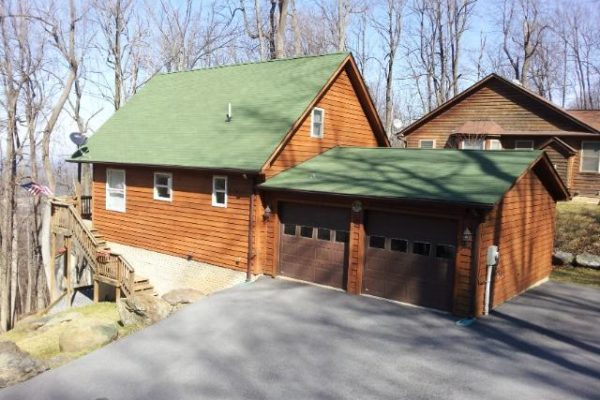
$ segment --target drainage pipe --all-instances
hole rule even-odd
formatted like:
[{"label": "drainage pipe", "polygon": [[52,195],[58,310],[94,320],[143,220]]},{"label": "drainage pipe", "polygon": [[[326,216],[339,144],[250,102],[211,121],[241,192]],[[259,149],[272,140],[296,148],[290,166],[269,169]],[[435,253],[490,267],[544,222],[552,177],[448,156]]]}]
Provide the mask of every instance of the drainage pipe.
[{"label": "drainage pipe", "polygon": [[489,265],[488,263],[487,268],[487,273],[485,287],[485,294],[484,311],[484,315],[488,315],[489,313],[490,299],[491,288],[491,284],[493,272],[494,265]]}]

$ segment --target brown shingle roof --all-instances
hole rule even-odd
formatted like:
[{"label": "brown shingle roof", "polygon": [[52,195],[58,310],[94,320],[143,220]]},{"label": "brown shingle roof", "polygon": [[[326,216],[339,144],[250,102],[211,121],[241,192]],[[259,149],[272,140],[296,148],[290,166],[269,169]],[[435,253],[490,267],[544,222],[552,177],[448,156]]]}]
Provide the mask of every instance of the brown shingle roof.
[{"label": "brown shingle roof", "polygon": [[578,119],[595,128],[600,130],[600,110],[568,110],[569,113]]},{"label": "brown shingle roof", "polygon": [[481,120],[477,121],[468,121],[463,124],[454,131],[458,134],[475,135],[479,135],[483,134],[492,135],[497,135],[503,133],[504,129],[497,123],[493,121],[489,120]]}]

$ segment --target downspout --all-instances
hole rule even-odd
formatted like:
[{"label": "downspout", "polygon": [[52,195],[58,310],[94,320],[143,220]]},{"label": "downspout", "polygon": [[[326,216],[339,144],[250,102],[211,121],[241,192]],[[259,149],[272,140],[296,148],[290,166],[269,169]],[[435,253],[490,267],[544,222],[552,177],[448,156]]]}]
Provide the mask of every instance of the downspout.
[{"label": "downspout", "polygon": [[481,311],[479,305],[480,304],[479,300],[481,296],[481,287],[479,283],[480,279],[479,272],[480,244],[481,222],[479,222],[475,228],[474,240],[472,248],[471,257],[471,267],[474,272],[474,280],[473,278],[474,286],[473,317],[477,317],[481,315]]},{"label": "downspout", "polygon": [[487,249],[486,265],[487,271],[486,275],[485,294],[484,311],[484,315],[488,315],[490,306],[491,287],[493,275],[493,271],[494,267],[498,265],[499,258],[498,247],[499,246],[493,245]]},{"label": "downspout", "polygon": [[246,277],[246,282],[250,282],[252,278],[252,264],[254,249],[253,241],[254,235],[254,218],[255,186],[256,182],[255,177],[251,177],[251,192],[249,206],[248,238],[247,262]]}]

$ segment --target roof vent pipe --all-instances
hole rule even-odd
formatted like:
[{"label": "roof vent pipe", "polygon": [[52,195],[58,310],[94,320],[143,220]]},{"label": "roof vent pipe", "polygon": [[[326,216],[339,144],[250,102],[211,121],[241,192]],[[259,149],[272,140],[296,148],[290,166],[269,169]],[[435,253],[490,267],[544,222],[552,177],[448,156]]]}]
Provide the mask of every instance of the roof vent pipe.
[{"label": "roof vent pipe", "polygon": [[226,120],[227,122],[231,122],[232,118],[232,107],[231,103],[228,103],[228,110],[226,116]]}]

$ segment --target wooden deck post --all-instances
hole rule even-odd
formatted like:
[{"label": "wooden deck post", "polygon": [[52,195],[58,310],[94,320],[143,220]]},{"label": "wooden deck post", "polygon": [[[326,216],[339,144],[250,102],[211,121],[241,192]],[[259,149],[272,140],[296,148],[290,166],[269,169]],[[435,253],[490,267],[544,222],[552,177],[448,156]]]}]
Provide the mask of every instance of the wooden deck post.
[{"label": "wooden deck post", "polygon": [[119,301],[119,300],[121,296],[121,290],[120,286],[116,286],[115,291],[115,302]]},{"label": "wooden deck post", "polygon": [[66,279],[67,289],[68,302],[69,308],[72,304],[71,301],[73,292],[72,275],[72,268],[73,268],[71,260],[71,253],[72,241],[71,236],[65,236],[64,241],[65,248],[64,259],[65,275]]},{"label": "wooden deck post", "polygon": [[57,240],[55,232],[51,231],[50,240],[50,263],[49,268],[50,274],[49,279],[50,299],[50,303],[57,299],[55,295],[56,291],[56,242]]},{"label": "wooden deck post", "polygon": [[94,278],[93,281],[93,301],[94,303],[98,303],[99,301],[99,284],[98,280]]}]

